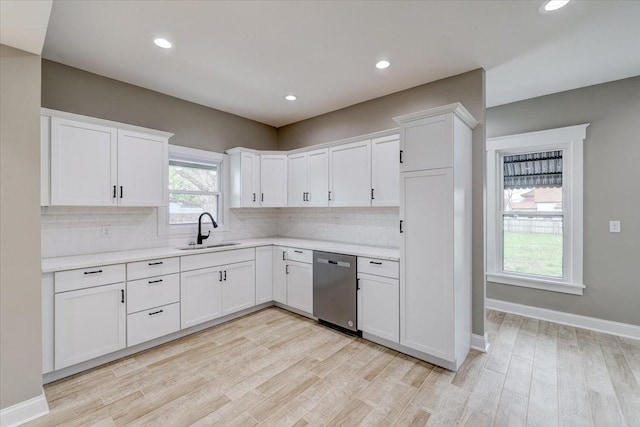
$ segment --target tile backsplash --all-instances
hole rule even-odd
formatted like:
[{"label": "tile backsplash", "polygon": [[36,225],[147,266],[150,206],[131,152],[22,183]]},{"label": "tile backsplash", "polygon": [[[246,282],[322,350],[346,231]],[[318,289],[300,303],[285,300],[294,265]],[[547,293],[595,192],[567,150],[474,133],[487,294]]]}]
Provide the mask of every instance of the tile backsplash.
[{"label": "tile backsplash", "polygon": [[332,241],[366,245],[389,247],[398,247],[400,243],[398,230],[399,212],[399,207],[372,207],[368,208],[281,208],[278,213],[278,235],[284,237],[301,238]]},{"label": "tile backsplash", "polygon": [[[399,208],[262,208],[257,209],[231,209],[226,232],[212,234],[212,241],[245,239],[274,236],[336,241],[357,244],[396,247],[400,245],[397,231]],[[90,207],[42,207],[41,211],[42,253],[43,258],[167,246],[180,246],[194,240],[196,236],[171,236],[158,234],[158,208]],[[108,228],[108,236],[102,236],[103,226]]]}]

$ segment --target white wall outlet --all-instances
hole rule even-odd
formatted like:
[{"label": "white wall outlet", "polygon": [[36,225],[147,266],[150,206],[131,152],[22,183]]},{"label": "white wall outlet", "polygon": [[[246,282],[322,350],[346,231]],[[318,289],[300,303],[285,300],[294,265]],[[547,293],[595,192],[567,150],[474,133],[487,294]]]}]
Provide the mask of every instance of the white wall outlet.
[{"label": "white wall outlet", "polygon": [[111,227],[109,226],[102,226],[100,230],[100,236],[103,238],[107,238],[111,236]]},{"label": "white wall outlet", "polygon": [[621,231],[621,222],[619,221],[610,221],[609,224],[609,231],[612,233],[620,233]]}]

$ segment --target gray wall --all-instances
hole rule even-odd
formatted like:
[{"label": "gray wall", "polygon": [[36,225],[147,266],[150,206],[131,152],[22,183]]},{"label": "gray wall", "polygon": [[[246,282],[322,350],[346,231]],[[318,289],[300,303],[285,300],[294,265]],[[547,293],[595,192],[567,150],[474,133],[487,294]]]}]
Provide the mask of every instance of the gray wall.
[{"label": "gray wall", "polygon": [[[584,145],[584,280],[586,287],[583,296],[579,296],[491,283],[487,284],[487,297],[528,305],[632,324],[640,325],[640,277],[637,271],[640,258],[640,77],[627,79],[527,100],[487,109],[487,136],[491,137],[590,123]],[[621,232],[617,234],[608,233],[609,220],[621,220]]]},{"label": "gray wall", "polygon": [[41,369],[42,365],[41,331],[40,238],[39,177],[40,151],[39,134],[41,57],[0,44],[0,258],[0,410],[40,395],[42,391]]},{"label": "gray wall", "polygon": [[234,115],[88,72],[51,61],[42,60],[42,106],[48,108],[121,122],[176,133],[169,142],[173,144],[221,152],[229,148],[241,146],[259,149],[275,149],[277,145],[277,131],[273,127]]},{"label": "gray wall", "polygon": [[483,199],[484,189],[485,127],[485,72],[481,68],[467,73],[430,83],[365,102],[283,127],[278,130],[278,145],[281,150],[293,149],[355,136],[396,127],[393,117],[460,101],[481,124],[473,131],[473,333],[484,335],[484,298],[485,294],[484,275],[484,241],[483,237],[484,217]]}]

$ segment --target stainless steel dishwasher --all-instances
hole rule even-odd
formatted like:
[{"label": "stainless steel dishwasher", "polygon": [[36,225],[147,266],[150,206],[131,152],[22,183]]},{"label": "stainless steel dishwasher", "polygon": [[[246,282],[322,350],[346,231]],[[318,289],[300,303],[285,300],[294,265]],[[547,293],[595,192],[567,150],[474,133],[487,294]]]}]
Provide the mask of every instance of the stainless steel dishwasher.
[{"label": "stainless steel dishwasher", "polygon": [[350,331],[357,332],[357,288],[356,257],[347,255],[325,252],[313,251],[313,315],[321,321]]}]

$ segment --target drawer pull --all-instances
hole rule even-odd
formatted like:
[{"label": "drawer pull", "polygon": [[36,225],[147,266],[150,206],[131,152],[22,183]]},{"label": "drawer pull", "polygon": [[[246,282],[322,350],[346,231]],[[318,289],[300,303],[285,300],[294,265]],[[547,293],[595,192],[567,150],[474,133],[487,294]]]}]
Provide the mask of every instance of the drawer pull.
[{"label": "drawer pull", "polygon": [[85,275],[101,273],[104,271],[102,270],[96,270],[94,271],[85,271],[84,273]]},{"label": "drawer pull", "polygon": [[382,265],[382,262],[370,261],[370,264],[378,265]]},{"label": "drawer pull", "polygon": [[159,261],[157,262],[152,262],[148,263],[149,266],[162,265],[163,263],[163,261]]},{"label": "drawer pull", "polygon": [[122,288],[121,291],[121,303],[125,304],[125,292]]},{"label": "drawer pull", "polygon": [[149,284],[151,284],[163,282],[163,279],[156,279],[158,280],[148,281]]},{"label": "drawer pull", "polygon": [[163,310],[159,310],[157,311],[148,313],[150,316],[158,314],[163,313]]},{"label": "drawer pull", "polygon": [[227,279],[227,272],[225,269],[224,274],[224,279],[222,280],[226,281]]},{"label": "drawer pull", "polygon": [[302,254],[304,252],[300,250],[294,250],[295,254],[296,253]]}]

